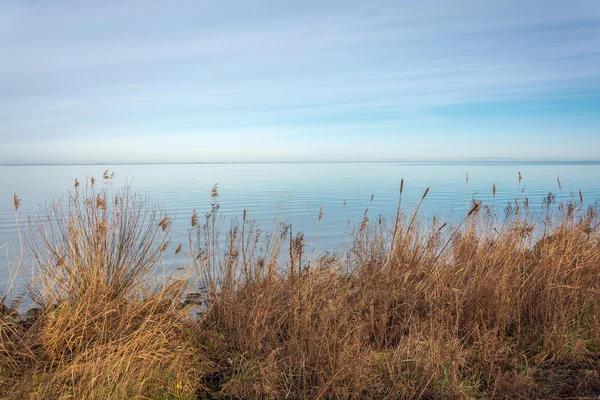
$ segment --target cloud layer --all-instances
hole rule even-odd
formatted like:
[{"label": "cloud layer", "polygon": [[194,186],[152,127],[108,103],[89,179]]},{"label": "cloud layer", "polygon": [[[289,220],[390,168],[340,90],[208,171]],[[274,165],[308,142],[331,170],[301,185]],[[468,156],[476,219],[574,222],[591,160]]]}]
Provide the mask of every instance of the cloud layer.
[{"label": "cloud layer", "polygon": [[361,1],[317,2],[220,2],[176,1],[162,4],[145,2],[79,2],[61,0],[0,3],[0,49],[5,56],[0,68],[0,162],[309,161],[464,159],[487,157],[599,159],[600,142],[600,3],[595,1],[483,2],[479,1],[365,2]]}]

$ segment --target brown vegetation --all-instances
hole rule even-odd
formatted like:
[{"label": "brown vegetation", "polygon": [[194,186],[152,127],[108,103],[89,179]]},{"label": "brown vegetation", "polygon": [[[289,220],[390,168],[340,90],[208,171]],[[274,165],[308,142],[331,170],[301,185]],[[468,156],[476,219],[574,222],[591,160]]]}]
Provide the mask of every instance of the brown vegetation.
[{"label": "brown vegetation", "polygon": [[307,255],[303,235],[284,225],[264,235],[246,217],[228,233],[224,250],[220,251],[215,221],[219,208],[217,187],[212,190],[213,207],[202,222],[194,212],[189,233],[189,262],[168,278],[160,275],[164,260],[181,251],[168,246],[170,218],[126,189],[112,196],[93,181],[83,188],[77,183],[68,198],[42,211],[42,222],[32,218],[26,243],[36,267],[36,275],[30,277],[30,293],[38,307],[25,316],[17,313],[18,304],[0,306],[0,395],[8,398],[91,399],[122,398],[178,399],[205,398],[358,398],[557,398],[597,396],[600,390],[600,234],[596,207],[583,207],[582,198],[558,205],[550,194],[541,212],[532,212],[526,199],[512,203],[500,218],[494,210],[476,203],[462,222],[454,226],[418,218],[418,204],[413,213],[404,214],[399,203],[397,218],[389,224],[383,219],[366,217],[350,236],[346,253]]}]

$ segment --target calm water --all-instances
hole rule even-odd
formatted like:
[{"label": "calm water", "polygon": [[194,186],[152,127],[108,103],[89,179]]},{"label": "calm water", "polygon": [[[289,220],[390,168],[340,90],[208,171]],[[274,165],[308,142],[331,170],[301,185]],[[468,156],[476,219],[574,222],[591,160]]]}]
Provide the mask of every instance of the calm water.
[{"label": "calm water", "polygon": [[[2,254],[0,269],[0,293],[6,286],[10,264],[18,247],[13,206],[13,193],[17,192],[22,201],[20,211],[22,219],[41,204],[72,188],[74,178],[100,177],[106,168],[116,173],[111,185],[117,187],[126,182],[132,183],[135,190],[150,197],[176,218],[173,228],[173,242],[186,241],[189,218],[195,208],[200,215],[209,210],[211,187],[218,183],[224,226],[229,226],[227,219],[242,218],[243,210],[247,210],[248,218],[258,220],[262,228],[270,228],[274,218],[292,223],[295,231],[303,231],[314,246],[314,222],[322,205],[324,213],[319,229],[319,248],[333,250],[343,242],[348,225],[360,222],[367,207],[370,217],[394,215],[397,203],[400,179],[405,178],[404,205],[410,207],[419,200],[428,185],[431,190],[422,208],[424,216],[440,215],[447,220],[456,220],[465,215],[467,192],[464,175],[469,174],[468,196],[503,208],[509,200],[520,197],[523,187],[533,206],[539,206],[547,192],[554,192],[560,197],[568,198],[572,192],[582,191],[588,204],[600,197],[600,162],[560,163],[453,163],[253,164],[64,166],[0,166],[0,243]],[[562,180],[562,195],[558,190],[557,175]],[[496,198],[492,198],[492,184],[498,187]],[[519,185],[518,172],[524,177]]]}]

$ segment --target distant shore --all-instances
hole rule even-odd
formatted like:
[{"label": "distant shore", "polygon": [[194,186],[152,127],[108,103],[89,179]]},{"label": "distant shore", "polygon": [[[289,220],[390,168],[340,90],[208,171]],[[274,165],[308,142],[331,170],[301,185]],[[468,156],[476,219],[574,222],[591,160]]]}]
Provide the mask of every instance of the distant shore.
[{"label": "distant shore", "polygon": [[532,164],[556,163],[571,164],[583,164],[590,163],[595,164],[600,163],[600,160],[574,160],[552,159],[542,159],[538,160],[506,158],[480,158],[482,159],[458,160],[411,160],[407,161],[399,160],[369,161],[244,161],[238,162],[232,161],[192,162],[117,162],[63,163],[2,163],[0,166],[106,166],[129,165],[206,165],[217,164],[221,165],[236,164],[388,164],[400,164],[404,163],[409,164],[457,164],[500,163],[521,164],[525,165]]}]

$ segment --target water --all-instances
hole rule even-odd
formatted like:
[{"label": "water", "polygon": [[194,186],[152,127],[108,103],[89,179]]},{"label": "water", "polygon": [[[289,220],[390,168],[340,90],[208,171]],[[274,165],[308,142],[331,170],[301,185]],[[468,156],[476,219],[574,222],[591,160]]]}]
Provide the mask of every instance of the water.
[{"label": "water", "polygon": [[[262,228],[271,228],[275,219],[292,223],[295,231],[304,231],[310,245],[314,247],[315,223],[321,206],[324,216],[318,228],[320,249],[334,250],[342,244],[349,224],[360,224],[367,207],[370,217],[394,215],[397,206],[400,180],[405,179],[403,203],[408,208],[418,201],[427,187],[432,188],[422,207],[422,215],[430,217],[436,214],[449,221],[464,217],[471,197],[503,208],[507,202],[526,195],[534,207],[539,207],[547,192],[555,192],[558,198],[567,198],[581,190],[588,204],[600,197],[600,162],[473,162],[468,163],[333,163],[239,164],[57,166],[0,166],[0,243],[3,261],[0,265],[0,293],[7,286],[9,269],[19,246],[13,207],[13,192],[23,199],[19,210],[22,220],[37,207],[72,188],[74,179],[82,181],[87,177],[101,178],[104,169],[116,172],[111,185],[118,187],[126,182],[132,183],[134,190],[148,196],[176,217],[173,227],[173,243],[186,243],[190,217],[194,209],[201,215],[209,210],[211,188],[218,183],[219,199],[226,228],[230,219],[241,219],[246,208],[248,219],[256,219]],[[492,198],[492,184],[497,184],[497,196]],[[562,182],[562,193],[558,189],[557,176]],[[517,179],[520,171],[523,177],[522,183]],[[467,172],[469,176],[468,189],[465,180]]]}]

